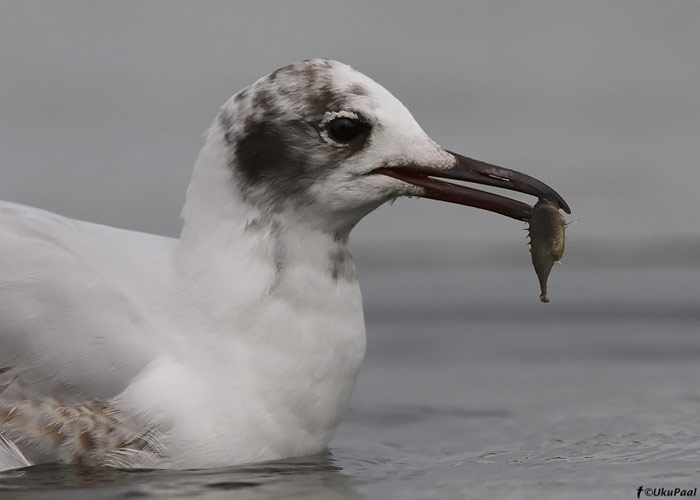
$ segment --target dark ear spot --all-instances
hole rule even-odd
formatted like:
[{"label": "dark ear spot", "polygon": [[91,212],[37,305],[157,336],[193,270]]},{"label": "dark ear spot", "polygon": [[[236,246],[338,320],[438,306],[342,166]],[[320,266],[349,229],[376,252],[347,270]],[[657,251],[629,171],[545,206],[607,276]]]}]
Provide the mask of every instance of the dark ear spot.
[{"label": "dark ear spot", "polygon": [[362,143],[353,144],[348,147],[337,147],[324,143],[314,125],[305,122],[269,120],[257,122],[250,120],[244,127],[243,133],[233,143],[230,167],[240,182],[243,194],[253,203],[262,203],[266,207],[276,210],[289,203],[312,203],[305,196],[310,186],[342,164],[344,160],[362,147]]},{"label": "dark ear spot", "polygon": [[306,169],[307,159],[304,154],[304,148],[310,146],[310,131],[305,130],[305,124],[294,122],[282,125],[276,122],[247,123],[242,136],[235,142],[235,163],[234,168],[243,182],[244,193],[246,188],[252,188],[263,184],[276,191],[277,195],[290,196],[302,192],[309,186],[311,179]]},{"label": "dark ear spot", "polygon": [[249,201],[267,209],[275,210],[289,203],[313,203],[307,193],[312,183],[342,165],[343,161],[363,148],[370,138],[369,133],[341,145],[329,141],[323,120],[327,112],[349,110],[353,107],[351,95],[366,95],[368,90],[358,83],[348,85],[349,89],[338,90],[333,84],[333,63],[317,60],[281,68],[247,89],[237,94],[230,109],[221,112],[218,118],[228,156],[229,167],[234,174],[244,195]]}]

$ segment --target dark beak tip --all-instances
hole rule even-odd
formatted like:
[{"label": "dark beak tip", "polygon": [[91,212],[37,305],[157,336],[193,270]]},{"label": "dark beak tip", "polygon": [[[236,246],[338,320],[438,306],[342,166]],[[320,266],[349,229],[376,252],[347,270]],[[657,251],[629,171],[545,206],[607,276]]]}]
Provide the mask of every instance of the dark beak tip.
[{"label": "dark beak tip", "polygon": [[464,156],[451,151],[446,151],[455,158],[455,164],[456,168],[462,167],[462,175],[453,177],[461,180],[475,182],[498,187],[532,195],[541,198],[547,199],[555,204],[567,214],[571,215],[571,209],[563,198],[551,187],[535,178],[523,173]]}]

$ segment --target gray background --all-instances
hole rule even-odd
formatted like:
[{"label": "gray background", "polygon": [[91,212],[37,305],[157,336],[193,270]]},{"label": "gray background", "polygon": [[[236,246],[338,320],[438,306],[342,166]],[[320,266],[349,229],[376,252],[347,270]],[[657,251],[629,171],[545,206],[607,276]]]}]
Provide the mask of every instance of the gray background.
[{"label": "gray background", "polygon": [[[700,114],[700,2],[611,1],[314,2],[101,2],[89,1],[33,2],[22,0],[0,2],[0,198],[43,207],[76,218],[175,236],[181,224],[178,217],[194,158],[202,144],[202,135],[220,106],[231,94],[279,66],[304,58],[327,57],[347,62],[376,79],[403,101],[425,130],[439,143],[464,154],[530,173],[555,187],[568,200],[579,223],[569,230],[569,261],[662,259],[666,256],[694,261],[698,247]],[[353,234],[353,245],[362,257],[396,251],[392,243],[409,243],[420,258],[421,249],[441,248],[443,258],[467,255],[485,255],[499,249],[526,255],[518,223],[486,212],[424,200],[403,200],[368,217]]]},{"label": "gray background", "polygon": [[700,109],[700,1],[690,1],[354,2],[37,2],[0,0],[0,198],[36,205],[74,217],[170,235],[179,233],[179,214],[192,165],[213,116],[228,96],[275,68],[303,58],[330,57],[346,61],[381,82],[407,105],[426,131],[447,148],[536,175],[565,195],[580,222],[570,228],[564,265],[550,279],[551,304],[542,305],[519,223],[493,214],[427,200],[404,200],[380,209],[357,227],[351,242],[359,263],[368,331],[367,357],[348,413],[331,444],[332,460],[313,460],[309,469],[293,463],[276,469],[135,473],[35,467],[0,479],[2,498],[171,498],[174,494],[216,498],[239,493],[247,498],[462,498],[545,499],[634,498],[638,487],[696,487],[698,474],[700,350],[698,292],[700,273],[699,197]]}]

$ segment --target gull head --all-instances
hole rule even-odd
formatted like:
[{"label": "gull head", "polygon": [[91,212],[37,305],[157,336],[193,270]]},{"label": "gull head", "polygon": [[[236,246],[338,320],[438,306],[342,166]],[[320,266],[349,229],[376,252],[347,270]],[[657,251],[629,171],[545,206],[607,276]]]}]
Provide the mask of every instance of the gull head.
[{"label": "gull head", "polygon": [[236,94],[221,109],[208,137],[219,144],[229,174],[244,201],[264,213],[294,218],[327,232],[344,235],[365,215],[383,203],[401,196],[425,197],[476,207],[526,221],[531,209],[530,205],[501,196],[445,181],[450,179],[488,185],[518,191],[549,200],[568,212],[568,206],[555,191],[536,179],[521,173],[475,160],[443,149],[424,132],[403,104],[388,91],[368,77],[345,64],[330,60],[317,59],[304,61],[278,69]]}]

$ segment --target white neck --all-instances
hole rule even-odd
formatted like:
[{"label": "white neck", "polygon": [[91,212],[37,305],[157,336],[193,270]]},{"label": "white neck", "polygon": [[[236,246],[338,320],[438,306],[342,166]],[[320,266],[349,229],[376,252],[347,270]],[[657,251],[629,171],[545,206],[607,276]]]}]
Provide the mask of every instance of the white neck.
[{"label": "white neck", "polygon": [[[175,299],[179,325],[187,330],[172,347],[173,359],[153,366],[152,373],[141,382],[149,394],[162,393],[163,381],[179,387],[176,403],[167,392],[152,401],[156,413],[167,407],[188,416],[174,421],[204,420],[211,432],[175,427],[170,431],[171,446],[204,450],[201,459],[215,464],[280,458],[319,452],[326,446],[348,403],[365,351],[365,334],[361,298],[345,239],[314,228],[289,216],[266,214],[245,202],[230,173],[225,152],[219,145],[213,128],[196,164],[182,216],[185,222],[175,263]],[[239,450],[247,450],[242,458]]]},{"label": "white neck", "polygon": [[197,308],[199,314],[206,316],[207,320],[225,321],[233,315],[239,324],[240,315],[271,296],[319,307],[326,301],[324,297],[315,297],[316,293],[330,286],[356,289],[355,269],[347,244],[348,232],[332,233],[309,224],[303,213],[267,213],[245,201],[229,165],[228,151],[222,144],[219,128],[213,126],[207,134],[207,141],[196,162],[183,213],[184,224],[177,257],[178,292],[185,295],[185,302],[180,304],[182,310]]}]

